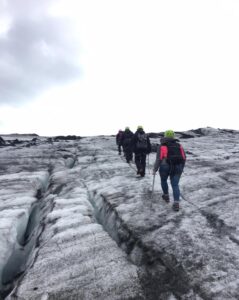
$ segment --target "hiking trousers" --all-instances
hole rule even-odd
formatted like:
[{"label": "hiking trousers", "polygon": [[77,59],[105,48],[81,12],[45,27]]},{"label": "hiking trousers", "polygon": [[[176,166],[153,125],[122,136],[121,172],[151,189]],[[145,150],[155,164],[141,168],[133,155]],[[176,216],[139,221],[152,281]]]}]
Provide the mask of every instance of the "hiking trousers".
[{"label": "hiking trousers", "polygon": [[164,194],[168,194],[168,185],[167,181],[169,177],[170,178],[171,186],[172,186],[173,194],[174,201],[180,201],[180,194],[179,183],[182,172],[183,172],[184,164],[172,165],[167,164],[169,163],[165,163],[160,165],[159,172],[161,180],[161,186]]},{"label": "hiking trousers", "polygon": [[118,144],[118,151],[120,155],[122,151],[121,149],[122,145],[120,144]]},{"label": "hiking trousers", "polygon": [[135,153],[135,162],[137,169],[137,171],[141,173],[143,175],[145,175],[146,161],[146,154],[144,153]]},{"label": "hiking trousers", "polygon": [[125,157],[127,162],[128,162],[132,161],[133,157],[133,155],[132,150],[129,149],[128,148],[126,152],[125,150]]}]

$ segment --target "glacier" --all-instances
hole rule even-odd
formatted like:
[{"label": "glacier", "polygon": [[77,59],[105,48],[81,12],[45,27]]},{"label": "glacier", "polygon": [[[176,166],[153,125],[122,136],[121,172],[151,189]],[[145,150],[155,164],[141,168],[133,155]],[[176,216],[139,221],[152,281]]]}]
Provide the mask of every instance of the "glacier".
[{"label": "glacier", "polygon": [[[172,211],[171,202],[167,204],[161,198],[160,177],[156,176],[154,190],[152,195],[152,169],[156,154],[152,153],[148,156],[146,176],[140,179],[136,178],[136,169],[134,164],[127,164],[124,158],[118,155],[114,136],[74,137],[47,137],[20,135],[1,135],[0,163],[0,298],[5,299],[165,299],[239,299],[239,293],[239,221],[237,217],[239,210],[238,196],[239,192],[239,152],[239,131],[206,128],[184,132],[177,132],[177,136],[184,147],[187,155],[187,163],[180,182],[181,194],[181,208],[179,212]],[[154,151],[160,140],[161,134],[151,133],[150,138]]]}]

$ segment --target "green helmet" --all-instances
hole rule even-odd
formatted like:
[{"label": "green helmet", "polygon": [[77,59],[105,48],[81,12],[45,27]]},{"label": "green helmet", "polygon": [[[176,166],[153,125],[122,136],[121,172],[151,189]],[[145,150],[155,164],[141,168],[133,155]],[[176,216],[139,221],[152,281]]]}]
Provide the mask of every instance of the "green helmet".
[{"label": "green helmet", "polygon": [[141,130],[139,129],[143,130],[143,126],[140,126],[140,124],[137,128],[137,130]]},{"label": "green helmet", "polygon": [[169,138],[174,138],[175,136],[175,134],[173,130],[168,130],[164,132],[164,137]]},{"label": "green helmet", "polygon": [[125,130],[130,130],[130,128],[129,127],[125,127]]}]

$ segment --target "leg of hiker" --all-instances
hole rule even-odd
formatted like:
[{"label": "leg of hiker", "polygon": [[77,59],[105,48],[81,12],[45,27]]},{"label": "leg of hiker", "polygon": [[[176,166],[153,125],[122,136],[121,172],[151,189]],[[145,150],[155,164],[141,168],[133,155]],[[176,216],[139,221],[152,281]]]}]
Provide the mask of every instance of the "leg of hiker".
[{"label": "leg of hiker", "polygon": [[132,150],[130,150],[129,155],[129,161],[132,161],[133,159],[133,154]]},{"label": "leg of hiker", "polygon": [[170,175],[170,179],[173,192],[174,201],[175,201],[179,202],[180,200],[180,193],[179,184],[180,176],[182,175],[178,174],[176,174],[171,176]]},{"label": "leg of hiker", "polygon": [[168,164],[161,164],[159,172],[160,174],[161,181],[161,185],[163,192],[162,198],[166,201],[168,202],[169,200],[168,185],[167,180],[169,176],[169,174],[170,168]]},{"label": "leg of hiker", "polygon": [[121,155],[121,145],[118,144],[118,154]]},{"label": "leg of hiker", "polygon": [[181,165],[175,165],[173,174],[170,175],[170,179],[173,192],[174,201],[173,205],[173,209],[177,211],[179,210],[180,192],[179,183],[181,175],[183,170],[183,166]]},{"label": "leg of hiker", "polygon": [[145,175],[146,161],[146,154],[145,153],[141,153],[141,173],[140,173],[143,178]]},{"label": "leg of hiker", "polygon": [[125,154],[126,162],[129,163],[131,159],[131,151],[128,149],[127,148]]},{"label": "leg of hiker", "polygon": [[139,174],[140,168],[140,154],[136,153],[135,154],[135,162],[137,169],[137,174]]}]

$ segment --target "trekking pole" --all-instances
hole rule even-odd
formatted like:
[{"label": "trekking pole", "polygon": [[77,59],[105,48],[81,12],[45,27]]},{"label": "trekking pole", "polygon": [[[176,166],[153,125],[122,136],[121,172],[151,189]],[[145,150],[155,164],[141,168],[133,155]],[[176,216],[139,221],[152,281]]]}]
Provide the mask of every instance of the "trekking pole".
[{"label": "trekking pole", "polygon": [[150,209],[152,209],[153,205],[153,199],[154,187],[155,179],[155,175],[154,173],[153,178],[152,189],[150,199],[151,199],[150,204]]},{"label": "trekking pole", "polygon": [[154,173],[153,178],[152,188],[151,195],[151,200],[153,197],[154,189],[155,179],[155,175]]}]

